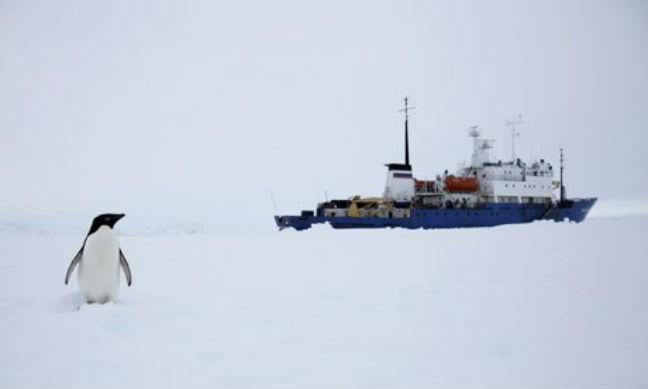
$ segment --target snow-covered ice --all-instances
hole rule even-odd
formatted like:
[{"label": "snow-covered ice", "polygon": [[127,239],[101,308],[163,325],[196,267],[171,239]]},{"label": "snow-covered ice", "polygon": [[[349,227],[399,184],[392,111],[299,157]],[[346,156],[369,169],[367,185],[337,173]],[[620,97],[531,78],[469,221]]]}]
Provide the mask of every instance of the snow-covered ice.
[{"label": "snow-covered ice", "polygon": [[648,379],[648,214],[622,217],[593,217],[580,224],[545,222],[480,229],[414,231],[382,230],[336,231],[324,226],[305,232],[147,236],[121,236],[121,244],[133,270],[133,287],[125,288],[123,277],[119,303],[103,305],[83,305],[74,277],[67,288],[63,283],[66,267],[82,243],[82,236],[39,235],[0,231],[0,387],[276,387],[287,388],[476,387],[647,387]]}]

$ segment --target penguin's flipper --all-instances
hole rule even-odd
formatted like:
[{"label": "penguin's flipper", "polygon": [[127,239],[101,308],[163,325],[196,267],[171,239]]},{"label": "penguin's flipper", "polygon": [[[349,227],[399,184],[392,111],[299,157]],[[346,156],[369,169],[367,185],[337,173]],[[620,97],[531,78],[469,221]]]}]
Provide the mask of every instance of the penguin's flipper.
[{"label": "penguin's flipper", "polygon": [[129,286],[131,286],[132,282],[132,276],[131,272],[130,267],[121,249],[119,250],[120,264],[121,266],[125,275],[128,287]]},{"label": "penguin's flipper", "polygon": [[70,277],[79,261],[81,260],[83,251],[83,247],[82,247],[75,256],[68,267],[65,279],[65,283],[67,286]]}]

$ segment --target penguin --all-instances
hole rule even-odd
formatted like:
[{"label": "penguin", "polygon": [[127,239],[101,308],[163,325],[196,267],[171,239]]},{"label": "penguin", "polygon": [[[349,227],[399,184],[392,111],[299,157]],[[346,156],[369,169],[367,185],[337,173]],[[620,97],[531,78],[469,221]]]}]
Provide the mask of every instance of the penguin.
[{"label": "penguin", "polygon": [[119,290],[120,266],[124,273],[128,287],[132,285],[132,277],[130,267],[120,247],[119,242],[113,230],[114,224],[126,215],[122,214],[102,214],[95,217],[82,246],[69,265],[65,278],[66,286],[77,264],[79,268],[77,277],[80,290],[84,296],[87,303],[99,303],[103,304],[110,301],[116,301]]}]

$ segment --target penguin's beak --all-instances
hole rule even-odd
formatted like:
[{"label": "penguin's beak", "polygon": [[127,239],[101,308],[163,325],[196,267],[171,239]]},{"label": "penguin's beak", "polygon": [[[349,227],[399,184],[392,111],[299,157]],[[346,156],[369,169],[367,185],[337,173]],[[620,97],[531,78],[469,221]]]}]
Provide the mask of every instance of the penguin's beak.
[{"label": "penguin's beak", "polygon": [[117,221],[124,217],[126,215],[122,213],[123,214],[118,214],[116,220]]}]

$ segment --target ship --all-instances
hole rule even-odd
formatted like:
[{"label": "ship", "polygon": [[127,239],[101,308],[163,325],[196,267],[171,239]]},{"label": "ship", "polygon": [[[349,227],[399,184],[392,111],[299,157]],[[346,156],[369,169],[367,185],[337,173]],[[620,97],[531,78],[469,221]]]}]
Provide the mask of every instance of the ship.
[{"label": "ship", "polygon": [[385,188],[382,197],[362,197],[358,195],[343,199],[332,199],[318,204],[315,210],[303,210],[297,215],[275,215],[274,220],[279,229],[293,228],[299,231],[311,228],[313,224],[329,223],[334,229],[382,228],[430,229],[488,227],[510,224],[529,223],[542,220],[582,222],[596,202],[598,198],[567,198],[564,182],[564,165],[563,150],[560,148],[560,179],[554,180],[554,167],[544,159],[537,159],[527,163],[516,157],[515,150],[516,124],[521,124],[521,117],[507,123],[512,127],[512,150],[511,161],[493,160],[491,153],[494,143],[493,139],[484,139],[478,125],[468,128],[468,134],[473,140],[473,152],[468,166],[461,166],[453,175],[446,170],[431,180],[419,180],[415,178],[409,155],[409,111],[415,107],[408,107],[408,98],[404,98],[404,134],[405,154],[404,163],[388,163]]}]

